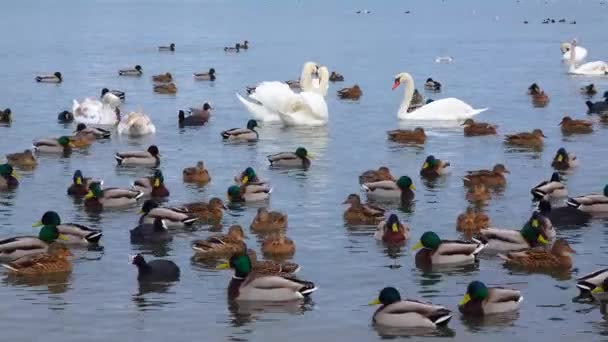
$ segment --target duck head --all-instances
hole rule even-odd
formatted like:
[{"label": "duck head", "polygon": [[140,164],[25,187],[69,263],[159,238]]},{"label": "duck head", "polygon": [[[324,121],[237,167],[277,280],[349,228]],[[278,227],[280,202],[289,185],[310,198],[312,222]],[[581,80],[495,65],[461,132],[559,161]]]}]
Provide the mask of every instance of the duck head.
[{"label": "duck head", "polygon": [[412,248],[412,250],[416,250],[421,248],[425,248],[433,250],[437,249],[440,246],[442,242],[440,238],[435,232],[427,231],[421,237],[419,241]]}]

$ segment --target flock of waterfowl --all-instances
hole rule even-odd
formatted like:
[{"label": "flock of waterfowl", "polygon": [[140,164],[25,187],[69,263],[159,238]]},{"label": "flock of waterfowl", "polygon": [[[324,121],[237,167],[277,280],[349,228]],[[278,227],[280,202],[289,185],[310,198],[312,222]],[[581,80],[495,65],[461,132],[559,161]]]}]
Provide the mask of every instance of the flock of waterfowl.
[{"label": "flock of waterfowl", "polygon": [[[478,209],[478,205],[490,199],[506,185],[508,170],[502,163],[487,169],[468,171],[462,178],[471,206],[457,219],[456,230],[463,233],[466,240],[447,240],[432,231],[423,232],[412,250],[418,250],[414,262],[419,268],[432,270],[478,263],[480,253],[492,253],[503,259],[506,266],[526,269],[533,272],[563,272],[571,269],[573,250],[564,239],[556,239],[555,226],[568,222],[581,223],[592,219],[595,214],[608,212],[608,184],[602,192],[568,198],[568,190],[562,182],[560,172],[571,171],[579,164],[577,157],[563,148],[559,148],[550,167],[556,170],[549,179],[531,189],[532,199],[539,202],[538,208],[519,231],[492,227],[489,217]],[[151,175],[134,180],[131,188],[104,187],[104,181],[86,177],[77,169],[67,190],[68,195],[81,199],[86,210],[101,212],[115,208],[141,207],[140,223],[129,232],[132,241],[153,243],[171,240],[174,231],[197,224],[209,225],[220,229],[225,203],[217,197],[207,202],[184,203],[174,206],[161,206],[159,201],[170,196],[160,167],[162,158],[160,148],[152,144],[146,151],[117,152],[113,157],[118,167],[134,167],[152,171]],[[304,299],[318,289],[314,284],[295,275],[300,269],[296,263],[258,260],[255,251],[245,245],[243,227],[234,224],[227,232],[192,242],[193,259],[199,261],[225,260],[217,268],[231,268],[235,271],[228,287],[229,298],[239,301],[262,301],[279,302]],[[345,77],[314,62],[304,64],[300,80],[291,82],[263,82],[247,89],[248,97],[236,96],[253,117],[244,127],[221,131],[220,137],[228,143],[256,143],[259,135],[256,129],[259,122],[276,122],[288,126],[324,126],[329,120],[326,98],[329,82],[343,82]],[[156,129],[148,115],[133,112],[123,117],[119,109],[126,96],[124,92],[103,88],[100,100],[89,98],[81,102],[75,100],[72,112],[65,111],[59,114],[59,121],[78,123],[72,136],[34,140],[34,149],[6,155],[7,163],[0,165],[0,190],[9,191],[18,187],[19,181],[14,168],[33,170],[37,164],[36,154],[70,155],[73,149],[85,148],[99,140],[111,138],[113,125],[118,133],[137,137],[155,133]],[[0,241],[0,258],[13,276],[32,276],[71,271],[70,252],[66,245],[99,245],[103,231],[62,221],[57,212],[47,211],[36,225],[42,227],[37,236],[15,236]],[[376,239],[388,245],[401,245],[412,237],[413,231],[395,215],[372,203],[396,202],[407,206],[415,197],[415,180],[406,174],[396,178],[386,166],[360,174],[359,183],[370,203],[364,203],[359,194],[349,194],[345,201],[344,221],[351,225],[377,225]],[[472,117],[488,109],[477,109],[456,98],[425,100],[415,87],[413,76],[406,72],[395,75],[393,89],[404,85],[405,96],[397,115],[400,120],[456,120],[462,123],[464,137],[497,135],[497,125],[475,121]],[[373,314],[373,323],[396,327],[445,327],[453,313],[444,306],[404,299],[395,287],[385,287],[371,304],[383,305]],[[485,315],[518,310],[524,298],[519,290],[485,286],[484,282],[474,281],[469,284],[458,307],[464,315]],[[295,243],[283,234],[289,220],[285,214],[261,207],[250,225],[251,231],[267,235],[260,248],[264,256],[283,260],[295,254]],[[253,167],[246,167],[226,189],[228,201],[246,204],[268,200],[273,189],[267,181],[259,179]],[[181,272],[176,264],[167,260],[146,261],[142,255],[134,255],[131,262],[138,268],[138,281],[177,281]],[[608,66],[602,62],[579,64],[587,53],[573,42],[561,44],[572,74],[600,75],[608,73]],[[295,150],[268,156],[269,167],[308,169],[313,165],[312,157],[303,146]],[[508,148],[542,150],[546,136],[540,128],[531,131],[504,135],[504,143]],[[608,289],[608,268],[581,277],[577,284],[582,294],[601,298]],[[429,154],[420,169],[419,176],[426,180],[434,180],[450,173],[450,162]],[[180,126],[204,125],[210,118],[212,107],[207,102],[200,108],[192,108],[189,115],[179,109],[177,121]],[[423,126],[411,130],[398,129],[387,132],[389,140],[408,145],[425,144],[426,134]],[[590,134],[594,129],[594,121],[565,117],[559,122],[563,135]],[[213,179],[201,160],[196,165],[182,170],[183,182],[206,185]],[[177,90],[170,72],[152,76],[155,93],[174,94]],[[535,82],[527,89],[533,105],[540,107],[547,105],[550,96]],[[602,120],[608,120],[608,91],[603,101],[586,103],[590,113],[598,113]],[[363,94],[358,85],[337,91],[339,98],[357,100]],[[60,83],[64,81],[60,71],[51,75],[35,77],[36,82]],[[425,91],[440,93],[443,85],[429,77],[424,84]],[[143,67],[137,66],[117,72],[121,76],[143,76]],[[208,73],[195,73],[194,78],[205,81],[215,81],[215,69],[211,68]],[[227,53],[249,49],[249,41],[224,48]],[[584,96],[593,97],[599,92],[591,83],[580,90]],[[11,124],[11,109],[0,112],[0,123]],[[159,51],[176,52],[175,44],[159,47]],[[555,206],[564,199],[566,206]]]}]

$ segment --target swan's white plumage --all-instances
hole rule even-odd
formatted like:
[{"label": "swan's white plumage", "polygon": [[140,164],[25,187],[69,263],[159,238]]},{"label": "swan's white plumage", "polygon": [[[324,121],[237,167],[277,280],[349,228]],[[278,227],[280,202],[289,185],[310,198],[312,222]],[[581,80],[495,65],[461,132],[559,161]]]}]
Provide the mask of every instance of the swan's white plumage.
[{"label": "swan's white plumage", "polygon": [[580,75],[597,76],[608,75],[608,63],[602,61],[598,61],[590,62],[577,66],[578,56],[578,52],[576,42],[574,39],[570,46],[569,74]]},{"label": "swan's white plumage", "polygon": [[303,92],[299,94],[296,94],[297,99],[291,102],[291,107],[289,111],[285,112],[278,112],[281,120],[285,126],[322,126],[326,124],[328,120],[328,107],[322,95],[315,92]]},{"label": "swan's white plumage", "polygon": [[[575,61],[578,63],[582,62],[587,56],[588,52],[585,48],[576,45],[575,50],[575,57],[576,55]],[[567,43],[562,43],[561,48],[562,55],[562,59],[568,61],[571,59],[571,44],[566,42]]]},{"label": "swan's white plumage", "polygon": [[117,130],[119,134],[126,135],[133,137],[137,137],[156,133],[156,128],[149,117],[145,114],[136,112],[132,112],[127,115],[123,117],[118,125]]},{"label": "swan's white plumage", "polygon": [[115,109],[116,108],[107,103],[103,103],[95,99],[87,98],[80,102],[73,100],[72,111],[74,115],[74,120],[78,123],[83,123],[89,125],[114,125],[118,123],[118,120]]}]

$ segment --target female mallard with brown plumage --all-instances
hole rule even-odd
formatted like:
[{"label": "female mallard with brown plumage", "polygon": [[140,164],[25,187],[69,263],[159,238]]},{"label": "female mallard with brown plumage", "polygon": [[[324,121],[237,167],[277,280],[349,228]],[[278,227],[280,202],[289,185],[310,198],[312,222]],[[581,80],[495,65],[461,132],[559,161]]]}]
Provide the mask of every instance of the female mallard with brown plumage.
[{"label": "female mallard with brown plumage", "polygon": [[514,134],[506,135],[505,138],[505,144],[514,146],[518,147],[533,148],[542,148],[544,144],[543,138],[546,138],[541,129],[535,129],[531,132],[523,132]]},{"label": "female mallard with brown plumage", "polygon": [[190,212],[198,217],[200,222],[207,224],[215,224],[221,221],[223,216],[223,212],[226,208],[222,200],[214,196],[209,202],[193,202],[181,205],[180,207],[182,207],[186,209]]},{"label": "female mallard with brown plumage", "polygon": [[358,100],[362,95],[362,91],[359,86],[356,84],[354,86],[341,89],[337,91],[337,95],[342,99]]},{"label": "female mallard with brown plumage", "polygon": [[265,208],[259,208],[256,215],[251,223],[250,227],[253,232],[271,232],[281,230],[286,228],[287,224],[287,215],[276,211],[269,211]]},{"label": "female mallard with brown plumage", "polygon": [[531,97],[534,107],[545,107],[549,102],[549,96],[535,83],[533,83],[528,89],[528,93]]},{"label": "female mallard with brown plumage", "polygon": [[279,233],[270,236],[263,241],[261,247],[262,252],[265,256],[280,257],[288,257],[294,254],[296,249],[295,244],[292,240],[288,238],[281,233]]},{"label": "female mallard with brown plumage", "polygon": [[392,287],[387,287],[381,290],[378,298],[369,303],[369,305],[382,305],[373,315],[372,322],[381,326],[399,328],[427,328],[434,329],[442,326],[446,326],[452,317],[451,311],[445,307],[415,300],[406,299],[402,301],[399,291]]},{"label": "female mallard with brown plumage", "polygon": [[381,181],[395,181],[395,179],[392,175],[388,167],[382,166],[375,170],[368,170],[362,173],[359,177],[359,184],[370,183]]},{"label": "female mallard with brown plumage", "polygon": [[46,253],[28,256],[23,257],[6,264],[2,264],[8,271],[9,275],[24,276],[36,276],[50,274],[71,272],[72,268],[71,262],[68,258],[72,256],[72,254],[66,246],[61,244],[51,244]]},{"label": "female mallard with brown plumage", "polygon": [[478,136],[493,135],[497,134],[496,130],[497,126],[488,123],[482,122],[476,122],[472,119],[466,119],[462,126],[464,126],[463,132],[466,137]]},{"label": "female mallard with brown plumage", "polygon": [[360,196],[356,194],[350,194],[347,198],[342,204],[350,204],[350,207],[345,211],[343,216],[346,223],[351,224],[377,224],[383,220],[385,211],[384,209],[368,204],[362,204],[361,201]]},{"label": "female mallard with brown plumage", "polygon": [[510,173],[503,164],[496,164],[492,170],[480,169],[482,170],[467,171],[466,177],[463,177],[463,181],[465,186],[471,187],[479,184],[483,184],[487,187],[503,187],[506,183],[505,173]]},{"label": "female mallard with brown plumage", "polygon": [[471,235],[475,233],[479,233],[480,231],[489,227],[490,221],[489,217],[484,213],[469,206],[465,212],[461,214],[457,217],[456,230],[460,232],[463,232],[468,235]]},{"label": "female mallard with brown plumage", "polygon": [[593,122],[588,120],[577,120],[573,119],[569,116],[565,116],[560,123],[561,130],[562,134],[566,135],[577,134],[588,134],[593,132]]},{"label": "female mallard with brown plumage", "polygon": [[429,155],[425,160],[420,171],[420,177],[427,178],[431,179],[439,177],[444,175],[450,172],[449,165],[450,167],[450,163],[437,159],[432,155]]},{"label": "female mallard with brown plumage", "polygon": [[555,169],[560,171],[564,171],[578,166],[579,162],[576,155],[567,152],[565,148],[561,147],[557,152],[552,162],[551,166]]},{"label": "female mallard with brown plumage", "polygon": [[398,216],[395,214],[391,214],[386,221],[380,222],[374,235],[375,239],[391,245],[399,244],[403,244],[409,238],[410,234],[410,228],[406,225],[400,222]]},{"label": "female mallard with brown plumage", "polygon": [[203,161],[198,161],[196,165],[197,166],[184,168],[182,173],[183,177],[183,181],[187,183],[192,183],[205,184],[210,182],[211,178],[208,171],[205,167]]},{"label": "female mallard with brown plumage", "polygon": [[7,163],[15,167],[26,170],[30,170],[36,167],[38,163],[34,155],[31,150],[28,149],[23,152],[8,154],[6,155]]},{"label": "female mallard with brown plumage", "polygon": [[402,129],[398,129],[392,130],[387,132],[389,140],[400,143],[424,144],[426,140],[426,135],[424,130],[422,127],[418,127],[413,130]]},{"label": "female mallard with brown plumage", "polygon": [[570,254],[575,252],[566,241],[562,239],[557,239],[553,245],[550,251],[542,248],[526,250],[517,252],[510,252],[505,255],[499,254],[499,255],[504,261],[505,266],[525,269],[535,271],[569,271],[572,266],[572,261]]},{"label": "female mallard with brown plumage", "polygon": [[477,263],[477,256],[486,245],[482,243],[475,243],[452,240],[442,240],[435,232],[429,231],[423,234],[418,242],[413,246],[412,251],[420,249],[416,254],[415,258],[415,262],[418,267],[426,268],[430,266],[457,265],[465,265]]},{"label": "female mallard with brown plumage", "polygon": [[177,88],[175,84],[171,82],[172,83],[162,84],[157,84],[153,86],[153,89],[155,93],[162,94],[176,94],[178,89]]},{"label": "female mallard with brown plumage", "polygon": [[300,270],[300,266],[296,263],[290,262],[280,262],[269,260],[258,260],[256,252],[252,249],[248,249],[247,254],[251,260],[253,267],[253,271],[259,274],[266,275],[292,274],[296,273]]},{"label": "female mallard with brown plumage", "polygon": [[497,287],[488,288],[485,284],[479,281],[473,281],[468,285],[467,290],[463,298],[459,304],[459,311],[465,315],[480,316],[509,312],[518,310],[523,298],[520,291],[516,290]]},{"label": "female mallard with brown plumage", "polygon": [[153,82],[162,83],[168,83],[173,81],[173,78],[171,73],[168,72],[166,73],[152,76],[152,78]]},{"label": "female mallard with brown plumage", "polygon": [[222,235],[214,235],[202,240],[197,240],[193,241],[191,246],[195,253],[194,258],[199,259],[225,257],[245,252],[244,233],[240,225],[234,225],[229,228],[228,234]]}]

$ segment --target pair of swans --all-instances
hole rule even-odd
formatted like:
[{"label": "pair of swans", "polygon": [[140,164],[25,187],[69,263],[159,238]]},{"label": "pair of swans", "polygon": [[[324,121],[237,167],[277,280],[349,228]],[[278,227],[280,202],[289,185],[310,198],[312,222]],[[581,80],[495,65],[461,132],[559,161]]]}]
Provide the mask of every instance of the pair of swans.
[{"label": "pair of swans", "polygon": [[571,44],[569,64],[570,64],[568,73],[575,75],[600,76],[608,75],[608,63],[601,61],[588,62],[578,66],[576,65],[578,61],[582,60],[577,59],[577,55],[579,51],[577,45],[576,40],[573,40]]},{"label": "pair of swans", "polygon": [[78,123],[83,123],[87,125],[115,125],[120,121],[119,108],[121,104],[121,100],[115,95],[109,92],[102,96],[101,101],[91,98],[86,98],[81,102],[73,100],[72,112],[74,115],[74,120]]},{"label": "pair of swans", "polygon": [[[236,96],[256,120],[264,122],[281,122],[286,126],[324,126],[328,121],[328,108],[325,99],[329,85],[329,73],[326,67],[318,67],[314,62],[306,62],[303,67],[300,79],[301,93],[296,93],[285,83],[276,81],[270,82],[262,82],[249,96],[250,101],[237,94]],[[313,79],[313,74],[318,74],[318,80]]]}]

